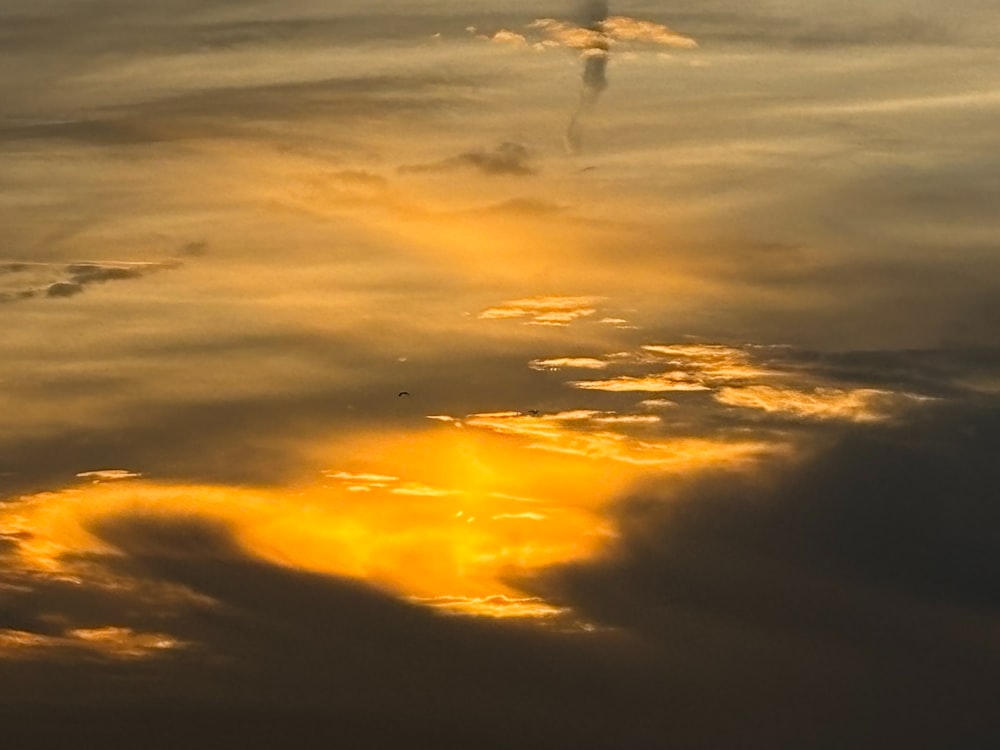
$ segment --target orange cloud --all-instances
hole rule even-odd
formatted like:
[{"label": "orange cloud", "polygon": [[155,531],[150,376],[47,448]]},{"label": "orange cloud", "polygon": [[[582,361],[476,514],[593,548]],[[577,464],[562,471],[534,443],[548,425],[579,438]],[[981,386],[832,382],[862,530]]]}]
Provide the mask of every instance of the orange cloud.
[{"label": "orange cloud", "polygon": [[611,44],[631,43],[685,49],[693,49],[699,47],[695,40],[659,23],[623,16],[612,16],[590,27],[582,27],[577,24],[552,18],[540,18],[528,24],[529,35],[502,28],[490,34],[482,33],[475,27],[468,27],[468,31],[479,38],[489,41],[542,50],[549,48],[566,48],[579,50],[587,54],[605,54]]},{"label": "orange cloud", "polygon": [[513,300],[482,311],[478,317],[485,320],[497,320],[527,318],[527,324],[547,326],[565,326],[581,318],[592,316],[597,312],[596,305],[604,299],[600,297],[543,296],[533,298]]}]

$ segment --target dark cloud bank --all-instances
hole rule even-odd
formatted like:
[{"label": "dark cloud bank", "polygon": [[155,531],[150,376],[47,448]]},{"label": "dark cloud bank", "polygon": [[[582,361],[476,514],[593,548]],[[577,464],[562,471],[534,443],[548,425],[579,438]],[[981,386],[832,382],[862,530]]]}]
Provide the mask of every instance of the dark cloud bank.
[{"label": "dark cloud bank", "polygon": [[[759,474],[705,477],[668,496],[654,488],[622,502],[615,512],[623,535],[605,558],[553,569],[521,586],[574,609],[595,631],[538,630],[435,615],[353,582],[280,568],[248,556],[224,528],[193,520],[108,519],[93,528],[118,554],[88,561],[133,584],[95,592],[62,580],[24,583],[3,591],[0,626],[53,635],[68,627],[116,626],[171,634],[193,646],[147,661],[56,659],[0,663],[0,695],[6,736],[19,747],[109,746],[188,747],[242,746],[467,747],[987,748],[1000,738],[995,698],[1000,672],[1000,412],[993,403],[933,407],[903,426],[870,426],[840,435],[806,461]],[[161,606],[164,590],[189,592]],[[10,554],[20,540],[4,539],[0,555]]]}]

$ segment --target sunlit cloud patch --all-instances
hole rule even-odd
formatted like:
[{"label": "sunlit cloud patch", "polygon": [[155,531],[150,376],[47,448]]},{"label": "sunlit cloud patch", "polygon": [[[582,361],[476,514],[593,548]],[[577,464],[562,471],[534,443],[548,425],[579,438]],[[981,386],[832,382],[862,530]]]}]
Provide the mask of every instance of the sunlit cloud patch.
[{"label": "sunlit cloud patch", "polygon": [[808,390],[801,390],[763,385],[741,387],[728,387],[722,389],[713,396],[720,404],[761,411],[771,414],[783,414],[796,418],[826,420],[843,420],[861,423],[884,421],[907,406],[916,405],[930,399],[912,394],[899,394],[879,389],[861,388],[850,390],[826,387],[819,387]]},{"label": "sunlit cloud patch", "polygon": [[524,440],[527,448],[597,460],[605,460],[637,467],[670,471],[703,469],[712,466],[732,466],[741,465],[784,448],[766,440],[721,436],[717,438],[669,435],[661,429],[661,419],[658,415],[609,412],[582,409],[569,411],[535,415],[518,412],[504,412],[473,414],[461,420],[464,425]]},{"label": "sunlit cloud patch", "polygon": [[521,31],[503,28],[490,32],[483,32],[475,27],[469,27],[468,31],[478,38],[494,42],[540,50],[556,48],[565,48],[583,51],[599,49],[610,44],[627,44],[686,49],[693,49],[699,46],[694,39],[659,23],[625,16],[610,16],[590,27],[581,26],[573,22],[551,18],[541,18],[527,24]]},{"label": "sunlit cloud patch", "polygon": [[104,469],[81,472],[76,474],[76,478],[87,479],[96,483],[101,482],[119,481],[142,477],[141,473],[131,471],[123,469]]},{"label": "sunlit cloud patch", "polygon": [[583,390],[590,390],[626,393],[630,392],[645,393],[672,392],[694,392],[711,390],[708,386],[685,371],[672,371],[661,374],[640,377],[622,376],[601,380],[589,380],[571,381],[570,386]]},{"label": "sunlit cloud patch", "polygon": [[600,297],[578,296],[543,296],[509,301],[482,311],[478,316],[481,320],[518,320],[531,325],[563,327],[583,318],[587,318],[596,314],[598,310],[597,306],[604,300]]},{"label": "sunlit cloud patch", "polygon": [[562,358],[540,359],[531,361],[529,365],[532,369],[541,370],[549,370],[553,371],[565,368],[594,369],[603,369],[608,366],[608,362],[604,360],[600,359],[585,357],[560,357]]},{"label": "sunlit cloud patch", "polygon": [[[642,346],[640,350],[627,356],[618,354],[592,359],[596,363],[624,367],[632,371],[657,368],[665,364],[670,370],[620,375],[611,378],[570,380],[565,384],[578,390],[614,393],[705,393],[718,404],[799,420],[838,420],[862,423],[885,420],[931,399],[926,395],[875,388],[863,383],[845,384],[833,379],[820,368],[797,365],[787,359],[787,349],[750,346],[743,348],[710,344],[658,344]],[[645,399],[638,405],[647,410],[673,406],[674,402],[663,399]],[[552,358],[545,369],[556,370],[566,366],[567,359]],[[780,351],[786,357],[768,358],[771,351]],[[535,360],[528,365],[540,370]]]},{"label": "sunlit cloud patch", "polygon": [[73,628],[57,635],[51,635],[11,629],[0,629],[0,659],[54,659],[65,658],[67,654],[79,654],[92,659],[96,657],[117,660],[147,659],[167,656],[169,652],[186,649],[191,645],[168,634],[151,632],[138,632],[128,627],[106,626],[94,628]]},{"label": "sunlit cloud patch", "polygon": [[502,595],[495,595],[487,597],[462,597],[450,596],[428,597],[415,597],[410,600],[419,604],[432,607],[447,614],[469,616],[503,618],[529,618],[537,620],[544,620],[566,617],[569,613],[568,609],[554,606],[537,597],[513,597]]}]

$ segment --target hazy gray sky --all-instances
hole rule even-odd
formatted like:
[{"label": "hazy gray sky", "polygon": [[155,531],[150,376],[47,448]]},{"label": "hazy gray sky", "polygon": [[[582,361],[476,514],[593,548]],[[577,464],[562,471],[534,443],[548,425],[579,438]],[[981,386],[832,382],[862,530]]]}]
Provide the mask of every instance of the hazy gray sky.
[{"label": "hazy gray sky", "polygon": [[995,451],[1000,448],[1000,79],[996,66],[1000,9],[987,1],[787,2],[469,2],[9,0],[0,7],[0,652],[0,708],[20,740],[65,747],[64,729],[112,745],[213,746],[236,730],[248,747],[310,732],[378,748],[437,740],[444,746],[528,745],[661,747],[671,731],[678,746],[966,747],[1000,736],[986,687],[999,676],[1000,545]]}]

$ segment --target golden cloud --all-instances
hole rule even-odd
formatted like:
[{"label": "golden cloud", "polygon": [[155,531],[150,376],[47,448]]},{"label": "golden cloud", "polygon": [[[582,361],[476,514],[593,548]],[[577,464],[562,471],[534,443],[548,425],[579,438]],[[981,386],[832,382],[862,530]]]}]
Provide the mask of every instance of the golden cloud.
[{"label": "golden cloud", "polygon": [[513,300],[480,312],[478,318],[486,320],[498,320],[528,318],[527,324],[547,326],[565,326],[576,320],[594,315],[597,311],[595,306],[604,299],[600,297],[576,296],[541,296],[533,298]]},{"label": "golden cloud", "polygon": [[781,388],[765,385],[741,387],[726,387],[715,394],[714,398],[722,404],[809,419],[851,421],[861,423],[882,421],[892,416],[903,405],[928,399],[924,397],[868,388],[844,389],[819,387],[808,390]]},{"label": "golden cloud", "polygon": [[552,371],[564,368],[595,369],[601,369],[605,368],[609,365],[605,360],[583,357],[563,357],[559,358],[541,359],[530,361],[529,366],[533,369],[547,371]]},{"label": "golden cloud", "polygon": [[659,23],[625,16],[612,16],[590,27],[582,27],[573,23],[552,18],[541,18],[527,24],[528,35],[502,27],[491,34],[482,33],[475,27],[468,27],[468,31],[478,37],[485,40],[541,50],[549,48],[566,48],[578,50],[588,54],[606,54],[612,44],[628,43],[685,49],[693,49],[699,47],[695,40]]}]

